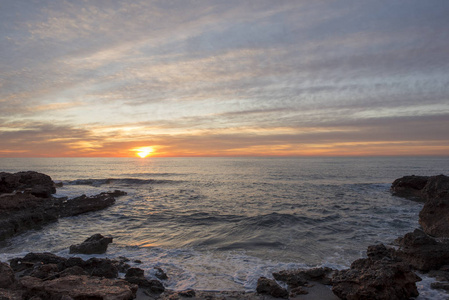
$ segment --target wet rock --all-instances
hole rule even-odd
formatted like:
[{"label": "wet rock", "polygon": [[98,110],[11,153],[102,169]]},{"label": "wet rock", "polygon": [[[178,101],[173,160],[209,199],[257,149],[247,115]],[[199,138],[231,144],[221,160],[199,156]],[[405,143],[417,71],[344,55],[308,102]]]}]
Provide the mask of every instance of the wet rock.
[{"label": "wet rock", "polygon": [[55,185],[50,176],[40,173],[33,171],[27,171],[23,172],[13,173],[0,172],[0,194],[7,193],[11,193],[15,191],[25,191],[25,190],[36,197],[45,198],[51,197],[52,194],[56,193]]},{"label": "wet rock", "polygon": [[124,279],[131,283],[136,284],[140,287],[148,288],[151,292],[156,293],[161,293],[165,291],[165,288],[162,283],[157,280],[150,280],[146,278],[145,278],[144,274],[144,270],[143,270],[139,268],[130,268],[127,272]]},{"label": "wet rock", "polygon": [[113,197],[117,197],[126,195],[128,194],[124,191],[119,190],[115,190],[113,191],[109,191],[105,193],[103,193],[109,195]]},{"label": "wet rock", "polygon": [[439,175],[430,178],[426,186],[424,187],[423,192],[426,196],[427,200],[419,214],[419,222],[425,232],[436,237],[449,237],[449,177],[443,175]]},{"label": "wet rock", "polygon": [[416,269],[423,271],[436,270],[444,265],[449,264],[449,241],[438,241],[417,228],[414,232],[408,233],[402,238],[396,239],[400,247],[396,251],[392,252],[393,256],[406,262]]},{"label": "wet rock", "polygon": [[167,274],[159,267],[154,267],[154,268],[156,271],[155,275],[158,279],[163,280],[167,280],[168,278]]},{"label": "wet rock", "polygon": [[123,280],[114,280],[83,275],[79,276],[70,275],[52,280],[44,281],[38,278],[26,276],[21,279],[20,282],[25,291],[25,298],[30,298],[34,296],[40,297],[42,299],[60,299],[64,296],[74,299],[98,299],[125,300],[134,299],[137,291],[137,286],[129,283]]},{"label": "wet rock", "polygon": [[449,291],[449,282],[435,282],[431,283],[431,288],[436,289],[440,289],[444,290]]},{"label": "wet rock", "polygon": [[112,243],[113,239],[112,237],[104,237],[103,235],[99,234],[95,234],[84,241],[83,243],[75,245],[70,246],[70,252],[68,253],[90,254],[102,254],[106,252],[108,247],[109,243]]},{"label": "wet rock", "polygon": [[41,264],[53,264],[57,265],[59,270],[63,269],[67,259],[62,257],[57,256],[51,253],[28,253],[25,257],[21,258],[15,258],[10,261],[10,265],[14,272],[20,272],[24,270],[32,268]]},{"label": "wet rock", "polygon": [[[340,298],[345,299],[407,299],[418,296],[416,282],[422,280],[412,272],[408,264],[393,259],[388,255],[388,251],[384,251],[384,246],[379,246],[371,249],[372,256],[365,259],[360,259],[353,262],[350,269],[340,271],[336,272],[332,279],[333,283],[332,291]],[[382,257],[378,253],[385,253],[386,255]]]},{"label": "wet rock", "polygon": [[118,276],[118,269],[115,263],[117,262],[107,259],[92,258],[83,263],[82,267],[89,275],[93,276],[109,278],[117,278]]},{"label": "wet rock", "polygon": [[12,269],[8,264],[0,262],[0,288],[7,288],[14,284],[15,280],[14,272]]},{"label": "wet rock", "polygon": [[321,283],[327,285],[331,284],[331,279],[329,276],[334,271],[330,268],[323,267],[323,268],[302,269],[292,270],[286,270],[278,272],[273,273],[273,276],[276,280],[284,282],[290,287],[288,288],[294,288],[306,285],[310,281],[320,282]]},{"label": "wet rock", "polygon": [[282,288],[279,284],[277,284],[275,280],[269,279],[265,277],[260,277],[258,280],[256,289],[257,293],[270,295],[277,298],[288,298],[289,293],[288,293],[286,289]]},{"label": "wet rock", "polygon": [[37,277],[38,278],[43,279],[51,277],[53,277],[60,272],[59,271],[58,265],[54,264],[37,264],[30,273],[29,276]]},{"label": "wet rock", "polygon": [[61,217],[75,216],[81,214],[89,212],[101,210],[110,206],[115,203],[115,198],[107,193],[102,193],[93,196],[89,196],[84,195],[74,198],[63,203],[63,206],[61,210]]}]

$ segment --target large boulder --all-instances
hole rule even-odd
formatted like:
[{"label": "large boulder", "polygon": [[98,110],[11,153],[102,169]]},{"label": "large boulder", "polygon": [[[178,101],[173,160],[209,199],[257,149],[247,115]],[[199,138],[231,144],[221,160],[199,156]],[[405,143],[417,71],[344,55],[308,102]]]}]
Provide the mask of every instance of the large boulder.
[{"label": "large boulder", "polygon": [[392,183],[391,190],[393,194],[402,197],[414,198],[415,199],[424,200],[421,192],[427,183],[429,176],[418,176],[412,175],[410,176],[405,176],[401,178],[397,179]]},{"label": "large boulder", "polygon": [[102,254],[106,252],[109,244],[112,243],[113,239],[112,237],[104,237],[103,235],[99,234],[95,234],[84,241],[83,243],[70,246],[70,252],[68,253],[91,254]]},{"label": "large boulder", "polygon": [[408,264],[393,259],[388,255],[389,251],[382,244],[368,249],[368,258],[356,260],[351,265],[350,269],[338,271],[333,278],[333,286],[332,290],[340,299],[354,299],[391,300],[408,299],[419,295],[415,282],[422,280],[412,272]]},{"label": "large boulder", "polygon": [[124,280],[114,280],[83,275],[71,275],[46,281],[35,277],[25,276],[20,281],[21,285],[25,291],[25,298],[38,297],[42,299],[60,299],[64,297],[63,299],[96,299],[119,300],[129,300],[135,298],[138,287]]},{"label": "large boulder", "polygon": [[52,194],[56,193],[55,185],[50,176],[40,173],[33,171],[28,171],[24,172],[12,173],[0,172],[0,193],[12,193],[15,191],[26,191],[37,197],[46,198],[50,197]]},{"label": "large boulder", "polygon": [[423,271],[427,271],[437,269],[444,265],[449,264],[449,241],[438,241],[417,228],[413,233],[408,233],[403,237],[396,240],[399,246],[397,250],[392,252],[393,256],[404,261],[409,264],[414,268]]}]

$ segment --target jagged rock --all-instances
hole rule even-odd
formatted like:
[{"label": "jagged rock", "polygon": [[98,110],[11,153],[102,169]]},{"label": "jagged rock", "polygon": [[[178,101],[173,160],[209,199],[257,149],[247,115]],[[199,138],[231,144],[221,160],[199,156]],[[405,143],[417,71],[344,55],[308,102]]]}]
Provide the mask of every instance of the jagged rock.
[{"label": "jagged rock", "polygon": [[124,279],[131,283],[136,284],[141,287],[149,288],[153,293],[161,293],[165,291],[165,288],[162,283],[157,280],[150,280],[146,278],[145,278],[144,274],[144,270],[143,270],[139,268],[130,268],[127,272]]},{"label": "jagged rock", "polygon": [[95,234],[84,241],[83,243],[70,246],[70,252],[68,253],[90,254],[102,254],[106,252],[108,247],[109,243],[112,243],[113,239],[112,237],[104,237],[103,235],[99,234]]},{"label": "jagged rock", "polygon": [[67,201],[64,203],[61,212],[61,217],[75,216],[81,214],[93,211],[101,210],[110,206],[115,203],[115,198],[107,193],[100,193],[100,194],[89,197],[85,195],[80,196]]},{"label": "jagged rock", "polygon": [[55,185],[50,176],[40,173],[33,171],[27,171],[25,172],[12,173],[0,172],[0,194],[5,193],[11,193],[15,191],[23,191],[27,190],[31,194],[37,197],[46,198],[50,197],[52,194],[56,193]]},{"label": "jagged rock", "polygon": [[449,263],[449,241],[438,241],[417,228],[413,233],[408,233],[402,238],[396,239],[400,247],[396,251],[392,252],[393,256],[402,260],[410,264],[414,268],[423,271],[427,271],[440,268],[442,266]]},{"label": "jagged rock", "polygon": [[[408,299],[419,295],[415,282],[422,280],[412,272],[408,264],[394,260],[389,256],[385,246],[381,246],[373,248],[372,256],[365,259],[359,259],[353,262],[350,269],[340,271],[336,272],[332,279],[333,283],[332,291],[340,298],[345,299],[363,299],[384,300]],[[383,257],[378,254],[382,252],[388,254]]]},{"label": "jagged rock", "polygon": [[114,280],[83,275],[80,276],[71,275],[51,280],[44,281],[38,278],[27,276],[22,278],[20,282],[25,290],[25,297],[37,296],[43,299],[61,299],[62,296],[69,297],[73,299],[97,299],[120,300],[125,300],[134,299],[137,291],[137,286],[129,283],[124,280]]},{"label": "jagged rock", "polygon": [[11,286],[15,281],[15,277],[14,272],[10,266],[8,264],[0,262],[0,288],[7,288]]},{"label": "jagged rock", "polygon": [[256,289],[257,293],[270,295],[277,298],[288,298],[289,294],[286,289],[283,288],[273,280],[265,277],[260,277],[258,280]]}]

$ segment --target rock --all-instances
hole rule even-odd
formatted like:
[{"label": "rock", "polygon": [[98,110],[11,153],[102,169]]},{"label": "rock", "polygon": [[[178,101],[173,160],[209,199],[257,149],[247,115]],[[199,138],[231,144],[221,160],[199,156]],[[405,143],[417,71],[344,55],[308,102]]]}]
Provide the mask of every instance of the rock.
[{"label": "rock", "polygon": [[25,291],[25,298],[27,299],[33,296],[37,296],[43,299],[60,299],[64,296],[74,299],[97,299],[120,300],[125,300],[134,299],[137,291],[137,286],[129,283],[124,280],[114,280],[89,276],[83,275],[80,276],[71,275],[46,281],[33,277],[23,277],[20,282]]},{"label": "rock", "polygon": [[404,197],[424,200],[421,192],[427,183],[429,176],[418,176],[412,175],[410,176],[405,176],[401,178],[397,179],[392,183],[391,190],[393,194],[402,197]]},{"label": "rock", "polygon": [[449,177],[443,175],[439,175],[430,178],[426,186],[424,187],[423,192],[426,196],[427,200],[419,214],[419,222],[425,232],[436,237],[449,237]]},{"label": "rock", "polygon": [[24,191],[26,190],[33,195],[37,197],[46,198],[50,197],[52,194],[56,193],[55,185],[50,176],[40,173],[32,171],[25,171],[27,172],[10,173],[0,172],[0,194],[5,193],[11,193],[15,191]]},{"label": "rock", "polygon": [[163,280],[167,280],[168,278],[167,274],[159,267],[154,267],[154,268],[156,271],[155,275],[158,279]]},{"label": "rock", "polygon": [[28,275],[42,279],[47,279],[45,278],[53,277],[60,272],[59,271],[58,265],[54,264],[40,264],[33,268],[33,271]]},{"label": "rock", "polygon": [[286,289],[283,288],[273,280],[265,277],[260,277],[258,280],[256,289],[257,293],[270,295],[277,298],[288,298],[289,294]]},{"label": "rock", "polygon": [[146,278],[145,278],[144,274],[144,270],[143,270],[139,268],[130,268],[127,272],[124,279],[131,283],[136,284],[140,287],[143,287],[148,288],[154,293],[161,293],[165,291],[165,288],[162,283],[157,280],[150,280]]},{"label": "rock", "polygon": [[396,251],[392,252],[393,256],[406,262],[416,269],[423,271],[435,270],[446,264],[449,264],[449,241],[438,241],[417,228],[413,233],[408,233],[402,238],[396,239],[400,247]]},{"label": "rock", "polygon": [[388,251],[384,251],[382,246],[372,248],[372,256],[365,259],[360,259],[353,262],[350,269],[340,271],[336,272],[332,279],[333,283],[332,291],[341,299],[371,299],[376,300],[385,299],[408,299],[411,297],[417,297],[419,294],[416,286],[416,282],[422,280],[412,272],[408,264],[393,259],[389,256],[380,257],[379,253],[388,253]]},{"label": "rock", "polygon": [[24,299],[22,295],[23,295],[23,292],[19,290],[11,290],[1,289],[0,287],[0,299],[3,300],[20,300]]},{"label": "rock", "polygon": [[15,277],[14,272],[10,266],[8,264],[0,262],[0,288],[7,288],[14,284],[15,280]]},{"label": "rock", "polygon": [[82,267],[89,275],[93,276],[109,278],[117,278],[118,276],[118,269],[116,266],[116,262],[108,259],[107,259],[92,258],[83,263]]},{"label": "rock", "polygon": [[61,199],[51,198],[40,198],[30,194],[25,194],[19,193],[17,194],[0,196],[0,241],[29,229],[38,228],[43,225],[56,221],[59,216],[60,205],[62,201]]},{"label": "rock", "polygon": [[276,280],[284,282],[292,289],[298,287],[306,285],[308,281],[312,281],[319,282],[323,284],[330,285],[331,283],[331,278],[328,277],[334,270],[324,267],[322,268],[303,269],[291,270],[286,270],[278,272],[273,273],[273,276]]},{"label": "rock", "polygon": [[115,198],[107,193],[100,193],[100,194],[89,197],[85,195],[80,196],[67,201],[64,203],[61,212],[61,217],[75,216],[81,214],[93,211],[101,210],[110,206],[115,203]]},{"label": "rock", "polygon": [[83,243],[75,245],[70,246],[70,252],[68,253],[91,254],[102,254],[106,252],[108,247],[109,243],[112,243],[113,239],[112,237],[104,237],[103,235],[99,234],[95,234],[84,241]]},{"label": "rock", "polygon": [[15,258],[10,261],[10,265],[14,272],[20,272],[24,270],[29,269],[35,266],[42,264],[53,264],[57,265],[59,270],[63,270],[67,259],[62,257],[57,256],[51,253],[28,253],[25,257],[21,258]]}]

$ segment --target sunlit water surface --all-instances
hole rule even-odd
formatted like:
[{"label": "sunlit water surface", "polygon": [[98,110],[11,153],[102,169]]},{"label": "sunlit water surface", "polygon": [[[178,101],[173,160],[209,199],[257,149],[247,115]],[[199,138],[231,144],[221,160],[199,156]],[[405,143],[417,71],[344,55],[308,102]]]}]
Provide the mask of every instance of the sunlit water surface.
[{"label": "sunlit water surface", "polygon": [[[419,226],[417,216],[423,204],[392,196],[389,190],[392,180],[407,175],[423,175],[448,174],[449,158],[415,158],[382,157],[378,158],[148,158],[144,159],[122,158],[66,158],[0,159],[0,171],[12,172],[34,170],[50,175],[54,181],[63,182],[63,188],[58,188],[56,196],[74,197],[83,194],[90,195],[114,189],[125,190],[129,195],[118,198],[115,205],[103,211],[62,219],[39,230],[27,232],[0,244],[0,259],[4,260],[31,251],[48,251],[68,257],[68,247],[96,233],[113,235],[114,240],[105,256],[112,258],[120,256],[143,260],[139,266],[152,275],[154,266],[163,267],[171,278],[164,285],[177,290],[189,288],[212,290],[254,290],[258,278],[280,269],[322,265],[339,268],[348,267],[353,260],[362,257],[368,245],[376,243],[387,243]],[[422,285],[421,293],[430,297],[433,293]]]}]

